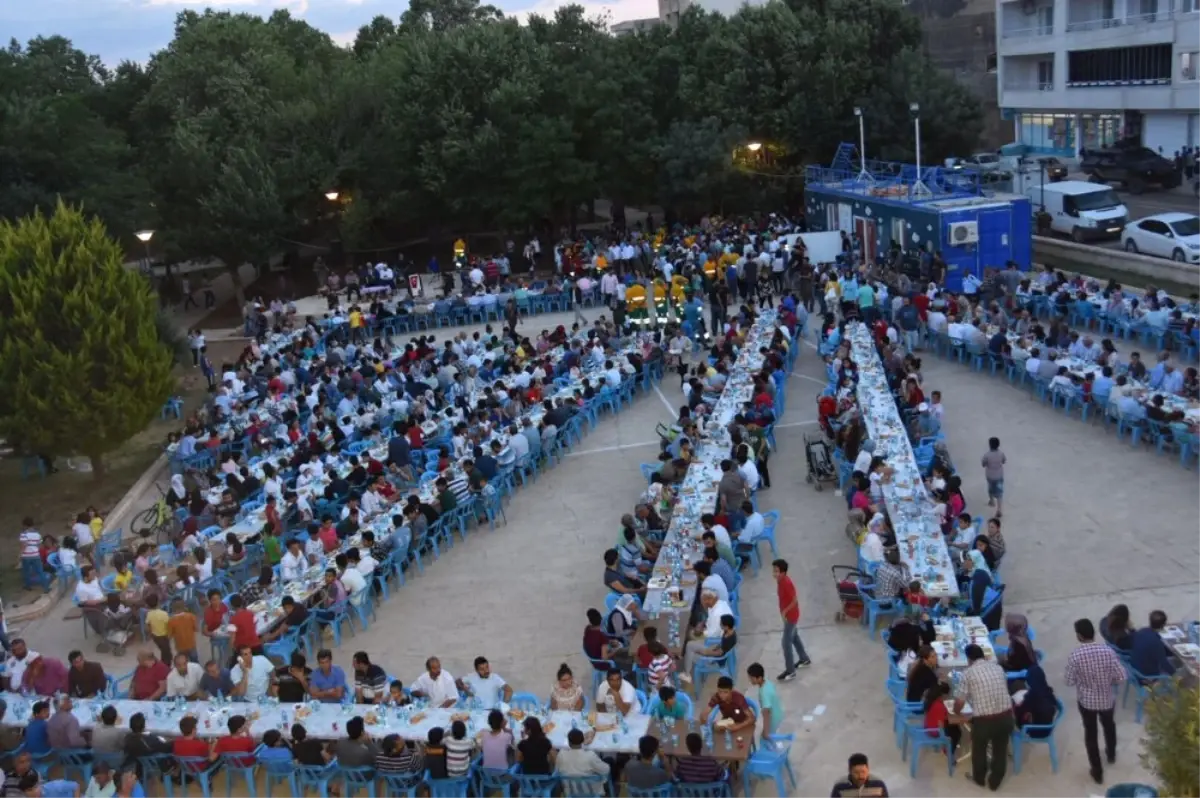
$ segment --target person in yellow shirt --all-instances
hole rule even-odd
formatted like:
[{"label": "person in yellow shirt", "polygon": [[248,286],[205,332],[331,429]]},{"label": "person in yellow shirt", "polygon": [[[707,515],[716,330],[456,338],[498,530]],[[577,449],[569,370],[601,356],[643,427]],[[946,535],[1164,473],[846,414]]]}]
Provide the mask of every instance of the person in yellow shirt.
[{"label": "person in yellow shirt", "polygon": [[170,615],[159,606],[159,596],[152,593],[145,598],[146,615],[145,619],[147,630],[151,638],[160,650],[162,661],[167,662],[172,661],[169,633]]},{"label": "person in yellow shirt", "polygon": [[356,306],[351,308],[348,318],[351,331],[351,341],[355,342],[362,338],[364,319],[361,310]]},{"label": "person in yellow shirt", "polygon": [[89,506],[86,511],[90,517],[89,525],[94,541],[99,541],[104,527],[104,520],[94,506]]},{"label": "person in yellow shirt", "polygon": [[120,559],[116,565],[117,570],[114,576],[114,585],[119,592],[125,592],[133,583],[135,576],[134,572],[124,560]]}]

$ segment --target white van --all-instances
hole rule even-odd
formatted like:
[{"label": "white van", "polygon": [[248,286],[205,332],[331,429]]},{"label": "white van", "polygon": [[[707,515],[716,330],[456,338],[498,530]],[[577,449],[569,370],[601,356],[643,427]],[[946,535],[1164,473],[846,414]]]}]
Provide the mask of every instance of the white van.
[{"label": "white van", "polygon": [[1128,216],[1128,211],[1108,185],[1079,181],[1061,181],[1046,184],[1026,185],[1024,194],[1030,199],[1035,219],[1042,206],[1050,216],[1050,227],[1056,232],[1067,235],[1077,242],[1103,238],[1118,238],[1125,226]]}]

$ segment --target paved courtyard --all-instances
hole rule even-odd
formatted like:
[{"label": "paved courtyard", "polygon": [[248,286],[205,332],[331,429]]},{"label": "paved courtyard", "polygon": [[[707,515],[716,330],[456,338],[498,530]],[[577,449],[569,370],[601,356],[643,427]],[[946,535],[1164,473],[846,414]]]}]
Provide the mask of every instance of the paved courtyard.
[{"label": "paved courtyard", "polygon": [[[1151,609],[1164,609],[1172,619],[1195,619],[1198,609],[1197,474],[1182,470],[1175,459],[1128,448],[1097,424],[1089,427],[1040,405],[1002,381],[932,357],[925,360],[926,388],[944,392],[946,441],[964,480],[969,513],[987,512],[980,458],[989,436],[998,436],[1007,455],[1005,531],[1006,610],[1026,613],[1046,654],[1046,675],[1068,708],[1059,736],[1061,769],[1052,776],[1045,748],[1034,747],[1020,776],[1008,776],[1000,792],[1013,795],[1083,795],[1104,793],[1089,780],[1074,692],[1063,685],[1063,665],[1075,642],[1071,625],[1078,616],[1097,620],[1115,603],[1126,602],[1140,624]],[[407,684],[419,675],[426,657],[436,654],[453,675],[465,674],[478,654],[517,689],[548,695],[559,663],[566,662],[587,679],[581,644],[586,609],[604,604],[601,552],[613,543],[621,514],[630,510],[645,485],[637,464],[654,461],[657,450],[656,423],[672,419],[682,396],[670,376],[659,390],[640,395],[633,408],[602,423],[564,463],[518,494],[507,508],[508,524],[472,535],[392,596],[367,632],[345,638],[335,660],[349,672],[352,653],[361,648]],[[759,495],[760,508],[779,510],[778,544],[801,593],[801,634],[815,664],[780,689],[787,715],[785,730],[797,733],[791,758],[799,782],[795,794],[824,795],[844,773],[847,755],[861,750],[895,796],[972,795],[978,788],[964,780],[965,762],[951,780],[941,759],[926,752],[914,781],[893,742],[883,646],[855,624],[835,622],[838,605],[829,566],[854,563],[855,555],[844,535],[845,503],[829,488],[819,493],[806,483],[802,435],[816,433],[814,399],[824,383],[823,368],[812,346],[806,346],[790,381],[786,414],[777,430],[778,450],[771,462],[773,488]],[[769,570],[744,584],[738,664],[761,661],[772,676],[782,670],[781,625]],[[37,651],[58,656],[83,644],[80,622],[62,623],[65,606],[20,631]],[[1107,783],[1153,780],[1138,766],[1138,732],[1131,705],[1116,712],[1120,739],[1117,764],[1108,768]],[[570,322],[571,313],[531,319],[526,333]],[[120,660],[97,655],[109,672],[124,673],[134,666],[133,650]],[[764,782],[758,794],[774,791]],[[716,685],[710,678],[704,699]]]}]

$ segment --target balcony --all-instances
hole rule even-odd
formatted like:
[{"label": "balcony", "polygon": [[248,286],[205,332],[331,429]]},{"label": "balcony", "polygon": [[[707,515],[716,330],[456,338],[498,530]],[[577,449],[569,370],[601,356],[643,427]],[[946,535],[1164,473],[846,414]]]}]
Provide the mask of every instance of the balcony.
[{"label": "balcony", "polygon": [[1110,29],[1125,26],[1149,25],[1169,22],[1181,14],[1171,11],[1158,12],[1134,15],[1129,15],[1122,18],[1100,18],[1068,22],[1066,26],[1066,32],[1070,33]]},{"label": "balcony", "polygon": [[1053,81],[1041,81],[1016,80],[1012,81],[1006,81],[1003,86],[1003,91],[1008,92],[1050,92],[1054,90],[1054,85]]},{"label": "balcony", "polygon": [[1053,25],[1038,25],[1033,27],[1014,29],[1003,29],[1000,37],[1004,40],[1020,40],[1029,39],[1037,37],[1046,37],[1054,35]]}]

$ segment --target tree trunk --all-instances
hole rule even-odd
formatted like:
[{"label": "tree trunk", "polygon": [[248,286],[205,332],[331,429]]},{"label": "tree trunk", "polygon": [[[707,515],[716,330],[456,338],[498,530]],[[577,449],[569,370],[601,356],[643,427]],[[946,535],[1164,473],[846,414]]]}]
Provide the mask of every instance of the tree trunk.
[{"label": "tree trunk", "polygon": [[230,259],[225,261],[228,272],[230,276],[239,312],[244,308],[246,301],[245,287],[242,282],[240,275],[240,265],[241,261],[237,259]]},{"label": "tree trunk", "polygon": [[105,475],[105,466],[102,453],[86,454],[92,469],[92,479],[95,481],[101,481]]}]

